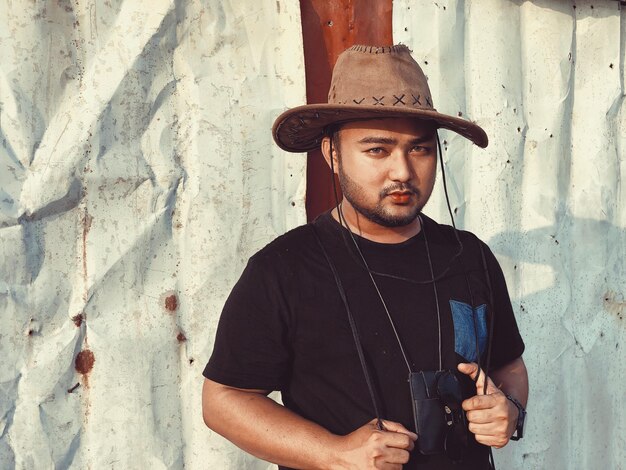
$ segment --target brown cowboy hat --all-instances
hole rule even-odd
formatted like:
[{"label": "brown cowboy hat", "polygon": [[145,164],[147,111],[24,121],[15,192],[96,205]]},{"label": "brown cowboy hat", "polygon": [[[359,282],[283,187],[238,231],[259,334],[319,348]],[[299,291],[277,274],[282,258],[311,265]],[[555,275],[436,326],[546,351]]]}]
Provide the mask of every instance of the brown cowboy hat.
[{"label": "brown cowboy hat", "polygon": [[279,147],[289,152],[307,152],[318,148],[328,126],[350,121],[388,117],[412,117],[433,122],[439,127],[449,129],[467,138],[484,149],[488,144],[488,137],[481,127],[464,119],[439,113],[433,106],[431,94],[423,71],[411,56],[408,47],[401,45],[379,47],[356,45],[346,50],[340,55],[334,68],[327,103],[299,106],[283,113],[275,120],[272,131],[274,139]]}]

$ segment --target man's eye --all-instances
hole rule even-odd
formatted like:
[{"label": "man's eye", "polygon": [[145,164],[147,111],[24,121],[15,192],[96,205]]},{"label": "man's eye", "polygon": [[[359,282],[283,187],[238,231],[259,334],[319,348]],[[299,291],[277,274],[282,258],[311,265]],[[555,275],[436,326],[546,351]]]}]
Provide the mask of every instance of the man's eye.
[{"label": "man's eye", "polygon": [[367,150],[366,152],[370,154],[379,155],[383,153],[384,151],[384,149],[380,147],[377,147],[368,149]]},{"label": "man's eye", "polygon": [[414,153],[419,153],[423,154],[426,153],[430,153],[431,150],[430,147],[424,146],[414,146],[411,151]]}]

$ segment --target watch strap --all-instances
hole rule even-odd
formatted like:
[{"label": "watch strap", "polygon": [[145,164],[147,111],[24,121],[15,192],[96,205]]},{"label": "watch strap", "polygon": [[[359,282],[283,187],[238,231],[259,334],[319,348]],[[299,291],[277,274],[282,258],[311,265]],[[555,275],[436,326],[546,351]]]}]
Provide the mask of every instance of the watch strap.
[{"label": "watch strap", "polygon": [[526,415],[526,410],[519,401],[510,395],[506,395],[506,398],[514,404],[518,409],[518,416],[514,435],[509,438],[516,441],[523,437],[524,426]]}]

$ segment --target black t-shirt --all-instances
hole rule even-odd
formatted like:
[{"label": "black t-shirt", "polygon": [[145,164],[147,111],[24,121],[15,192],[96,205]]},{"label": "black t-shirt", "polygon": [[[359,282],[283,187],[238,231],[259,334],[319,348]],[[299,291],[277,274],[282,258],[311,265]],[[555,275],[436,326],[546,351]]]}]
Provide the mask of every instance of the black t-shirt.
[{"label": "black t-shirt", "polygon": [[[345,308],[331,270],[310,225],[297,228],[276,239],[252,257],[225,304],[219,324],[213,353],[204,371],[206,378],[232,387],[281,391],[283,403],[287,408],[338,435],[346,435],[372,419],[375,415]],[[398,331],[413,371],[439,369],[438,323],[433,283],[421,283],[431,279],[424,234],[427,239],[435,277],[449,269],[436,284],[440,312],[442,361],[444,369],[455,369],[458,363],[476,359],[478,345],[483,365],[488,344],[487,336],[493,320],[491,371],[521,356],[524,348],[513,313],[502,272],[492,252],[470,232],[458,231],[464,250],[454,262],[449,263],[459,248],[453,229],[423,216],[425,230],[401,244],[383,244],[355,236],[374,277]],[[399,422],[414,431],[407,367],[380,299],[346,229],[327,213],[312,222],[339,275],[358,329],[368,365],[379,400],[382,418]],[[414,451],[405,469],[487,469],[487,448],[472,440],[473,444],[463,464],[454,464],[444,455],[424,456]],[[485,267],[488,271],[493,293],[493,308],[487,308],[490,299]],[[469,395],[475,388],[469,378],[464,384]],[[483,247],[484,263],[479,244]]]}]

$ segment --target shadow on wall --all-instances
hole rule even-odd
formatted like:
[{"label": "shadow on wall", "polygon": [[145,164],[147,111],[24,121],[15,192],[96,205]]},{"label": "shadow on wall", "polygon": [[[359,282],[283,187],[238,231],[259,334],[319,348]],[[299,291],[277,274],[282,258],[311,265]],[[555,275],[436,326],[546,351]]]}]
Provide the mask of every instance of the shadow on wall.
[{"label": "shadow on wall", "polygon": [[[623,379],[626,369],[622,360],[626,331],[626,229],[604,221],[585,218],[565,217],[555,224],[523,232],[505,231],[490,238],[489,244],[507,273],[507,280],[518,323],[526,344],[525,361],[528,367],[530,384],[529,417],[527,437],[521,446],[508,446],[500,451],[498,460],[517,464],[513,468],[618,468],[621,462],[619,428],[626,415],[619,403],[623,400]],[[580,423],[604,423],[600,426],[585,426]],[[573,465],[574,457],[579,463]]]},{"label": "shadow on wall", "polygon": [[[563,317],[577,316],[582,308],[586,313],[580,319],[592,320],[593,312],[606,311],[620,322],[626,310],[625,293],[620,291],[625,288],[626,270],[623,262],[626,255],[626,229],[614,225],[607,221],[584,218],[568,218],[559,225],[546,226],[525,232],[506,231],[489,239],[489,245],[496,254],[505,256],[520,263],[514,265],[514,282],[521,280],[531,285],[531,289],[519,296],[519,311],[522,316],[526,313],[528,304],[536,305],[548,302],[566,301],[560,310]],[[546,267],[550,272],[553,282],[547,285],[545,281]],[[539,268],[541,279],[535,279],[534,266]],[[553,314],[559,313],[554,309],[550,309]],[[528,271],[529,279],[523,271]]]}]

